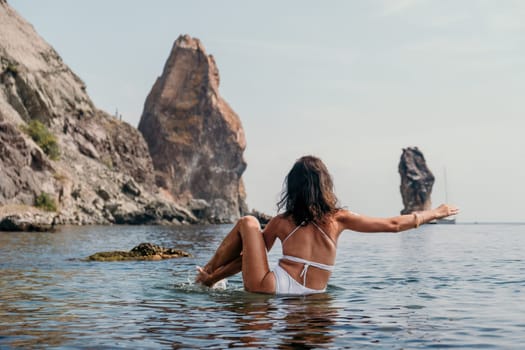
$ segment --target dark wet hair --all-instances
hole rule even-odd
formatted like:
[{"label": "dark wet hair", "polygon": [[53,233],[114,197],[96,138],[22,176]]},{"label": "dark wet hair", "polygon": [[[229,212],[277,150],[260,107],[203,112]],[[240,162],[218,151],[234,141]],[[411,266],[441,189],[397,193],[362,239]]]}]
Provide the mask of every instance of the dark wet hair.
[{"label": "dark wet hair", "polygon": [[319,158],[312,156],[304,156],[297,160],[285,179],[285,184],[279,202],[277,203],[278,211],[285,209],[284,216],[291,216],[296,224],[298,225],[304,222],[322,222],[327,214],[335,213],[339,209],[337,206],[337,199],[334,193],[333,182],[331,177],[325,165]]}]

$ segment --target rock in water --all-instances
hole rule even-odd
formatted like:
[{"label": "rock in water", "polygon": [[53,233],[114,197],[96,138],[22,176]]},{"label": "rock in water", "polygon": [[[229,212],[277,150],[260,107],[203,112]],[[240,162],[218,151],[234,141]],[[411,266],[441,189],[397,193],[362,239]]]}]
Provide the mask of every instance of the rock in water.
[{"label": "rock in water", "polygon": [[138,127],[148,144],[157,174],[157,184],[165,188],[175,197],[190,205],[199,203],[195,213],[202,219],[206,219],[211,222],[232,222],[247,211],[244,187],[241,177],[246,167],[246,163],[242,156],[246,143],[240,119],[228,104],[219,96],[219,73],[212,55],[207,55],[200,41],[187,35],[179,37],[175,42],[162,74],[155,83],[145,103],[144,110]]},{"label": "rock in water", "polygon": [[156,260],[169,259],[183,257],[191,257],[191,254],[182,250],[174,248],[166,248],[150,243],[142,243],[128,251],[117,251],[99,252],[90,256],[85,260],[94,261],[116,261],[139,260]]},{"label": "rock in water", "polygon": [[400,189],[403,201],[404,207],[400,214],[409,214],[415,211],[426,210],[431,208],[431,198],[432,188],[435,180],[434,176],[427,166],[425,159],[421,151],[416,147],[410,147],[403,150],[398,169],[401,177],[401,182]]},{"label": "rock in water", "polygon": [[55,214],[42,211],[36,213],[19,213],[2,217],[0,217],[0,231],[7,231],[14,232],[12,231],[39,232],[55,232]]}]

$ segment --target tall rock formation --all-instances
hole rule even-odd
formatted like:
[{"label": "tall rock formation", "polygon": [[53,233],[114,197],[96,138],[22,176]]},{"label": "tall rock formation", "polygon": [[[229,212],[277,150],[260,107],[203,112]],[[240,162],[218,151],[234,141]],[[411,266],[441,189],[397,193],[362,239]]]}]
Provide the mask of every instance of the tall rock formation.
[{"label": "tall rock formation", "polygon": [[435,180],[434,176],[427,166],[425,159],[421,151],[416,147],[410,147],[403,150],[400,160],[398,169],[401,177],[401,182],[400,189],[403,201],[404,207],[400,214],[409,214],[416,211],[431,209],[431,198],[432,188]]},{"label": "tall rock formation", "polygon": [[[194,216],[161,195],[155,185],[152,161],[146,144],[141,134],[133,127],[112,117],[96,108],[87,94],[85,84],[64,63],[56,51],[39,36],[31,25],[22,18],[4,0],[0,0],[0,219],[7,211],[6,207],[11,206],[15,214],[19,208],[30,208],[39,201],[55,203],[54,222],[75,224],[96,223],[139,223],[163,220],[192,221]],[[53,143],[55,153],[50,153],[49,142]]]},{"label": "tall rock formation", "polygon": [[247,166],[242,156],[246,145],[243,129],[239,118],[229,105],[219,95],[219,73],[213,57],[207,54],[201,42],[197,39],[185,35],[179,37],[175,42],[162,74],[156,81],[145,103],[144,110],[138,127],[148,144],[157,174],[157,184],[166,189],[176,198],[193,206],[197,215],[212,222],[231,222],[246,212],[245,193],[241,176]]}]

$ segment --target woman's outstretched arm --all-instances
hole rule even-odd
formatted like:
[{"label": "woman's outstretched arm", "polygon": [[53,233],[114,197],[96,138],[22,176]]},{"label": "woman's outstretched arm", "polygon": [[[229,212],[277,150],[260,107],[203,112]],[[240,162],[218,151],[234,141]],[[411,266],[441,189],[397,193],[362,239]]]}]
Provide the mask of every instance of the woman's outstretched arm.
[{"label": "woman's outstretched arm", "polygon": [[341,226],[341,231],[345,229],[361,232],[399,232],[418,227],[421,225],[437,219],[439,219],[458,214],[459,209],[453,206],[444,204],[434,209],[415,212],[410,214],[397,216],[388,218],[375,218],[357,214],[349,211],[343,210],[338,214],[337,220]]}]

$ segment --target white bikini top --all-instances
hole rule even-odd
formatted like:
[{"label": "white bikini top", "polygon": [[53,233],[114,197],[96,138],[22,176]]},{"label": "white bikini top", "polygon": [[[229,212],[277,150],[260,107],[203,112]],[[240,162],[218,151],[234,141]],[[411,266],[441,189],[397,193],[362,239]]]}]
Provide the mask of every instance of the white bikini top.
[{"label": "white bikini top", "polygon": [[[303,269],[299,277],[303,277],[303,286],[307,285],[306,284],[306,275],[309,267],[313,266],[320,269],[332,272],[334,268],[334,265],[329,265],[307,260],[302,258],[297,257],[288,255],[283,255],[281,259],[289,260],[290,261],[304,264]],[[284,246],[285,242],[300,228],[305,224],[304,220],[301,224],[296,227],[293,231],[288,234],[282,242],[282,246]],[[321,233],[335,245],[337,243],[323,230],[314,222],[311,222]]]}]

